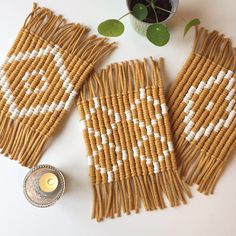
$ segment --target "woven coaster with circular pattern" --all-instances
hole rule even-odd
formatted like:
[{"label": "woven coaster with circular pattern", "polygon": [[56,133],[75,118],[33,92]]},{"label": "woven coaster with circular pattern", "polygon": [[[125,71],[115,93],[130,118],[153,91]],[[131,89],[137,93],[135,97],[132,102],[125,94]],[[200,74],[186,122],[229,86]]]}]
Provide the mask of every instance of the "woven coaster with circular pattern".
[{"label": "woven coaster with circular pattern", "polygon": [[94,199],[93,206],[93,217],[99,221],[106,217],[120,216],[122,210],[129,215],[132,209],[138,213],[142,202],[146,210],[160,209],[165,208],[164,194],[172,207],[179,205],[181,202],[186,203],[185,194],[192,196],[180,178],[177,171],[167,108],[163,89],[162,76],[162,59],[158,62],[152,59],[149,61],[145,59],[143,62],[138,61],[134,61],[112,64],[88,81],[81,90],[78,101],[78,107],[80,115],[84,138],[87,150],[90,180],[93,188]]},{"label": "woven coaster with circular pattern", "polygon": [[105,39],[87,35],[88,29],[80,24],[68,23],[61,15],[57,16],[50,10],[46,8],[42,8],[34,4],[33,10],[27,18],[24,25],[20,31],[3,65],[0,69],[0,144],[1,152],[12,159],[17,160],[24,166],[32,167],[38,163],[44,149],[46,141],[55,133],[59,126],[63,124],[63,119],[70,108],[72,102],[77,95],[79,89],[85,80],[86,80],[96,64],[107,54],[113,49],[115,45],[107,43]]},{"label": "woven coaster with circular pattern", "polygon": [[214,188],[236,145],[236,83],[235,75],[236,65],[236,49],[232,47],[231,41],[216,31],[210,32],[202,28],[196,30],[196,36],[193,51],[181,71],[178,75],[176,80],[169,90],[168,101],[169,109],[177,159],[177,163],[181,171],[181,175],[185,176],[187,183],[191,184],[195,183],[199,185],[199,191],[206,194],[213,193]]}]

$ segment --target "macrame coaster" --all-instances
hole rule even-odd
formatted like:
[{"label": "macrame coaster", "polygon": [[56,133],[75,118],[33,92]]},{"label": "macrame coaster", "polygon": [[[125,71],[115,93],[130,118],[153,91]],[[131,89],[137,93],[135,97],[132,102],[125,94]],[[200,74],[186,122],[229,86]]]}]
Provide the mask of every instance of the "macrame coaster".
[{"label": "macrame coaster", "polygon": [[199,191],[208,194],[212,193],[218,180],[236,145],[236,82],[235,76],[236,64],[236,51],[230,40],[221,35],[217,31],[209,32],[202,28],[196,30],[196,37],[193,51],[184,66],[170,90],[168,100],[172,128],[176,151],[177,163],[180,168],[182,175],[186,177],[187,183],[191,184],[195,183],[199,185]]},{"label": "macrame coaster", "polygon": [[122,210],[129,215],[133,209],[138,214],[142,202],[146,210],[162,209],[166,207],[164,199],[164,194],[172,207],[178,206],[181,202],[186,204],[185,195],[191,196],[189,191],[180,179],[176,166],[168,115],[163,89],[162,76],[161,70],[162,64],[162,59],[158,62],[152,59],[150,63],[146,59],[142,62],[138,61],[134,61],[111,65],[106,69],[102,70],[100,74],[97,74],[84,85],[79,95],[78,104],[84,138],[87,149],[89,171],[94,197],[92,217],[99,221],[106,217],[120,216]]},{"label": "macrame coaster", "polygon": [[24,25],[20,31],[0,71],[0,143],[1,153],[15,160],[19,161],[21,165],[31,167],[37,164],[42,154],[46,142],[63,122],[63,119],[70,108],[72,102],[77,94],[79,89],[97,63],[114,48],[115,44],[108,44],[105,39],[87,35],[88,29],[78,24],[69,23],[61,16],[56,16],[53,12],[48,9],[39,7],[35,3],[33,10],[27,18]]}]

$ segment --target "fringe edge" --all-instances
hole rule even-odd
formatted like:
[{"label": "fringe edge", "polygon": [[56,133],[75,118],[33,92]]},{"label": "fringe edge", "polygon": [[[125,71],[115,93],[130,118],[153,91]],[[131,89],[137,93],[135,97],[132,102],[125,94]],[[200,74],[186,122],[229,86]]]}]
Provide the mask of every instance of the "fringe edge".
[{"label": "fringe edge", "polygon": [[30,168],[37,165],[43,153],[45,145],[47,141],[48,137],[37,131],[32,129],[26,125],[21,123],[16,120],[12,120],[1,112],[0,115],[0,149],[1,147],[0,153],[9,158],[17,161],[22,165]]},{"label": "fringe edge", "polygon": [[186,185],[181,180],[177,171],[169,170],[168,171],[160,172],[156,174],[143,176],[136,176],[128,179],[106,183],[92,184],[93,194],[93,203],[92,218],[97,220],[99,222],[106,218],[110,218],[121,217],[122,212],[130,216],[133,210],[136,214],[140,212],[141,205],[143,205],[146,211],[150,211],[167,208],[166,207],[164,196],[166,196],[171,207],[178,207],[181,203],[186,204],[186,196],[191,197],[191,193]]},{"label": "fringe edge", "polygon": [[[199,148],[196,144],[185,142],[182,140],[177,144],[178,148],[177,158],[175,159],[180,160],[178,164],[180,174],[183,178],[186,183],[190,185],[197,184],[198,186],[198,191],[206,195],[213,194],[217,183],[226,165],[226,160],[222,160],[214,156],[209,154],[204,150]],[[178,154],[180,152],[180,157]]]},{"label": "fringe edge", "polygon": [[88,36],[89,28],[85,26],[78,24],[74,23],[70,23],[61,15],[55,15],[54,12],[47,8],[40,7],[34,2],[32,12],[28,16],[24,22],[23,29],[28,30],[31,34],[35,35],[52,44],[60,46],[64,50],[77,57],[87,61],[88,63],[97,64],[99,61],[116,48],[116,43],[109,43],[107,38],[103,37],[98,37],[94,35]]}]

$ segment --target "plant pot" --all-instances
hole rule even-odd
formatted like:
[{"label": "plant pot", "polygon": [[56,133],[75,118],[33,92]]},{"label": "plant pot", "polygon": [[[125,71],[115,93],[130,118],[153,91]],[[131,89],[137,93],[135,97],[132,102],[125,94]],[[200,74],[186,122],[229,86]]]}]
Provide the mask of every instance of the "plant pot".
[{"label": "plant pot", "polygon": [[[178,6],[179,2],[179,0],[169,0],[171,7],[170,11],[174,13],[168,13],[167,12],[168,16],[166,15],[165,19],[163,19],[163,16],[161,21],[157,21],[156,19],[149,19],[154,21],[151,22],[151,23],[143,21],[141,21],[131,14],[130,13],[130,18],[131,24],[136,31],[140,34],[144,36],[146,36],[146,32],[148,27],[152,24],[155,23],[162,23],[162,24],[166,22],[174,16],[176,11],[177,11]],[[127,0],[127,6],[130,12],[131,11],[133,10],[131,9],[134,2],[140,3],[140,0]]]}]

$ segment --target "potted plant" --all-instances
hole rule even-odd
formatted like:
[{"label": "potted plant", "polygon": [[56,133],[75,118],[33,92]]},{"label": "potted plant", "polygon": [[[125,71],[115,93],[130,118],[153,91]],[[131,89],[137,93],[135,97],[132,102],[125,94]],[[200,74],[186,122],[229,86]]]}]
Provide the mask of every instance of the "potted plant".
[{"label": "potted plant", "polygon": [[[176,13],[178,6],[179,0],[127,0],[127,4],[129,11],[118,19],[112,19],[106,20],[99,24],[98,28],[98,32],[102,35],[109,37],[117,37],[123,34],[125,27],[121,20],[128,15],[130,15],[132,25],[134,26],[135,30],[141,34],[146,36],[149,41],[157,46],[163,46],[168,43],[170,38],[170,34],[169,30],[165,24],[165,22],[172,18]],[[195,26],[200,24],[200,20],[196,18],[188,22],[185,27],[184,32],[184,36],[188,32],[191,27]]]}]

